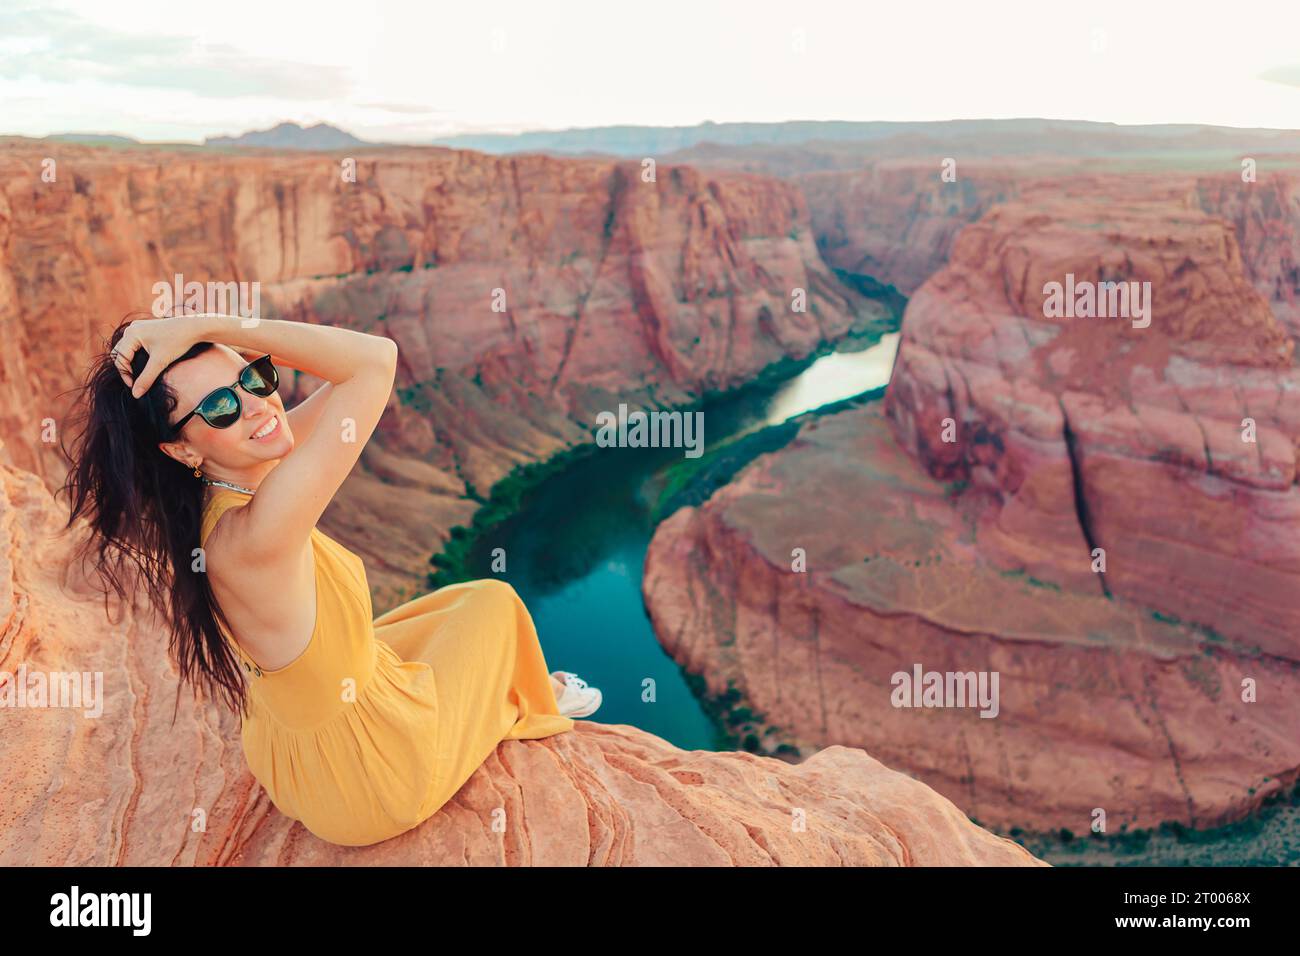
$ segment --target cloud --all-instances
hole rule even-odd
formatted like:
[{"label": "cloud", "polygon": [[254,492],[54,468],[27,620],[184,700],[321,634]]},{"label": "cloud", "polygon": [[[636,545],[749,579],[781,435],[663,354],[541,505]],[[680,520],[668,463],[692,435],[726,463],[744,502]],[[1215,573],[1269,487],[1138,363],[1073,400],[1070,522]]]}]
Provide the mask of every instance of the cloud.
[{"label": "cloud", "polygon": [[1260,74],[1259,78],[1264,80],[1295,87],[1300,87],[1300,65],[1286,65],[1271,68]]},{"label": "cloud", "polygon": [[348,71],[341,67],[291,63],[248,55],[229,45],[204,43],[191,36],[159,34],[128,34],[100,27],[63,10],[0,6],[0,78],[21,79],[32,77],[48,82],[69,83],[88,80],[113,85],[188,91],[208,98],[262,96],[304,101],[336,100],[349,94],[352,84]]}]

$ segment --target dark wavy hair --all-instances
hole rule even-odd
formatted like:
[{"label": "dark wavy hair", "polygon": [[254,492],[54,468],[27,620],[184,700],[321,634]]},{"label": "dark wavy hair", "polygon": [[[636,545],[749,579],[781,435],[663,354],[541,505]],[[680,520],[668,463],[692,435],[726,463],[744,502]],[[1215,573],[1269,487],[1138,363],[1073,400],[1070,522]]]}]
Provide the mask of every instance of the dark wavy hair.
[{"label": "dark wavy hair", "polygon": [[[207,574],[193,569],[194,549],[199,548],[204,486],[187,466],[158,449],[158,443],[176,440],[168,422],[177,405],[176,391],[163,381],[167,370],[214,347],[212,342],[199,342],[166,367],[143,396],[135,399],[109,354],[131,321],[150,314],[132,313],[119,324],[89,367],[84,384],[79,387],[70,423],[76,434],[71,450],[59,443],[72,465],[60,493],[69,494],[71,507],[65,531],[85,516],[91,530],[74,555],[83,562],[92,555],[107,608],[110,589],[130,607],[138,594],[144,594],[160,617],[170,625],[168,652],[178,669],[177,709],[182,685],[199,686],[244,716],[247,712],[246,683],[237,658],[224,638],[220,626],[233,633],[212,592]],[[139,348],[131,360],[133,380],[142,373],[149,355]]]}]

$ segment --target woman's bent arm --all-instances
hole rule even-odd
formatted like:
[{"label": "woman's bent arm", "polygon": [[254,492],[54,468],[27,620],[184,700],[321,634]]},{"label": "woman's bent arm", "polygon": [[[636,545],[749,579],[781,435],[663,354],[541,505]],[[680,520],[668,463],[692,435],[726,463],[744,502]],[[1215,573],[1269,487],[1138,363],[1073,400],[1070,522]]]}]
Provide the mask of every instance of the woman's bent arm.
[{"label": "woman's bent arm", "polygon": [[320,418],[328,398],[334,387],[332,383],[326,381],[309,396],[285,412],[296,442],[304,442],[311,434]]},{"label": "woman's bent arm", "polygon": [[333,385],[321,408],[317,427],[260,482],[255,498],[247,507],[240,551],[246,560],[273,566],[298,553],[341,484],[347,478],[380,419],[390,397],[395,376],[398,348],[392,339],[351,330],[284,320],[263,320],[246,329],[235,316],[204,316],[201,339],[282,356],[289,364],[326,380]]},{"label": "woman's bent arm", "polygon": [[182,319],[203,323],[198,339],[220,343],[236,349],[249,349],[261,354],[270,353],[292,367],[337,384],[349,378],[358,368],[368,365],[383,365],[397,347],[391,339],[347,329],[287,320],[262,319],[246,329],[242,324],[245,320],[235,316],[206,314]]}]

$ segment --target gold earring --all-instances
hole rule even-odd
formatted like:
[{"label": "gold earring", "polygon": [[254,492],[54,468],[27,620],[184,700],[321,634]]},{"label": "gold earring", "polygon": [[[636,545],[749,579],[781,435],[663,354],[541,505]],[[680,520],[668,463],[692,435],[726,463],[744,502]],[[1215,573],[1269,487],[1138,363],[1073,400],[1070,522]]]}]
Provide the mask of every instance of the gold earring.
[{"label": "gold earring", "polygon": [[194,468],[194,477],[203,477],[197,465]]}]

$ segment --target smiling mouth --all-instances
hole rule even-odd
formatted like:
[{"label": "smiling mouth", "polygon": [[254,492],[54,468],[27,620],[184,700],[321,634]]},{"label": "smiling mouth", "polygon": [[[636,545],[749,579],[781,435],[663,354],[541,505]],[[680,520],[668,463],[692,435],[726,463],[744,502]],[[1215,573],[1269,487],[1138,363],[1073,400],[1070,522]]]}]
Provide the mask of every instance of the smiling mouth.
[{"label": "smiling mouth", "polygon": [[260,428],[254,434],[250,436],[250,440],[260,440],[278,431],[279,427],[279,416],[276,415],[267,423]]}]

